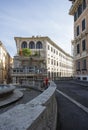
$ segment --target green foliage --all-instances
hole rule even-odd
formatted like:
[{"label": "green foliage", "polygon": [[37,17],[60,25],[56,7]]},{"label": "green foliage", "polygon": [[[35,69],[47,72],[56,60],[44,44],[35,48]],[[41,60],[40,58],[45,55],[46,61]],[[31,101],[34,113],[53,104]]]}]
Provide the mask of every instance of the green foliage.
[{"label": "green foliage", "polygon": [[28,48],[23,48],[22,51],[22,55],[25,56],[30,56],[31,54],[31,50]]},{"label": "green foliage", "polygon": [[40,54],[37,50],[34,55],[35,56],[40,56]]},{"label": "green foliage", "polygon": [[34,56],[38,56],[38,52],[36,51],[34,55]]}]

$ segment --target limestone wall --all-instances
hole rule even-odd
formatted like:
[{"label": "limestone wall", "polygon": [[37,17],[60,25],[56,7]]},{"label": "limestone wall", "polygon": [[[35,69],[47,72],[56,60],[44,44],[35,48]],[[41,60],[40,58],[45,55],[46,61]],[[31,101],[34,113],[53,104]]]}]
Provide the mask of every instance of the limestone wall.
[{"label": "limestone wall", "polygon": [[41,94],[37,97],[26,104],[21,104],[6,112],[0,115],[0,130],[56,130],[57,111],[57,105],[56,101],[55,96],[56,85],[52,82],[51,81],[49,88],[47,89]]}]

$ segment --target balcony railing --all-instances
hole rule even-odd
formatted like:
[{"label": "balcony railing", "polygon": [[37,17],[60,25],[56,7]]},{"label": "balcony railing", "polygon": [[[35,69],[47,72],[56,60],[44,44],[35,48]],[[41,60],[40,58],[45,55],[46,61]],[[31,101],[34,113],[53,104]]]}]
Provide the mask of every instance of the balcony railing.
[{"label": "balcony railing", "polygon": [[24,56],[14,56],[14,58],[20,60],[18,59],[23,60],[39,60],[37,61],[41,60],[45,60],[45,56],[32,56],[28,57]]},{"label": "balcony railing", "polygon": [[26,76],[39,75],[39,74],[44,75],[48,72],[47,71],[45,68],[35,69],[30,69],[18,68],[14,68],[13,70],[12,68],[11,75],[14,76]]}]

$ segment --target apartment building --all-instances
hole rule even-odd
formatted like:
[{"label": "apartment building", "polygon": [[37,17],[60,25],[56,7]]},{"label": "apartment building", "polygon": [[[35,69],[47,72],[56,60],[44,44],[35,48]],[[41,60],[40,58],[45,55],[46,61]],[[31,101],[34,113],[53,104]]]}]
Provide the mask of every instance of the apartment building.
[{"label": "apartment building", "polygon": [[0,42],[0,83],[9,83],[11,79],[10,74],[10,62],[11,58],[5,47],[1,41]]},{"label": "apartment building", "polygon": [[81,80],[88,81],[88,0],[70,0],[72,3],[72,5],[70,9],[69,14],[74,16],[74,40],[72,40],[72,43],[74,50],[73,49],[74,54],[73,52],[74,59],[74,63],[75,77],[79,80]]},{"label": "apartment building", "polygon": [[[51,78],[58,77],[69,77],[73,76],[73,60],[72,56],[71,56],[64,51],[55,43],[48,37],[44,37],[36,36],[37,37],[31,36],[33,37],[16,37],[14,38],[16,42],[17,51],[17,55],[15,56],[14,57],[14,66],[12,74],[13,79],[13,83],[19,83],[19,81],[22,81],[28,79],[32,76],[36,77],[40,75],[40,77],[42,76]],[[26,57],[22,56],[21,51],[24,48],[30,48],[30,49],[32,53],[29,57]],[[37,57],[36,55],[37,53]]]}]

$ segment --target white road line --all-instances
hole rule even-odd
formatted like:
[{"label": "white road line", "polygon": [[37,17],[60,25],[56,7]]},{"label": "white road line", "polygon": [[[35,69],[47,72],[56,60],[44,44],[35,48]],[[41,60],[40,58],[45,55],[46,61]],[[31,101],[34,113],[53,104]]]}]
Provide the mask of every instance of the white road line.
[{"label": "white road line", "polygon": [[84,106],[72,98],[68,96],[68,95],[64,93],[59,90],[56,89],[56,91],[62,95],[69,100],[80,108],[87,113],[88,113],[88,108]]}]

